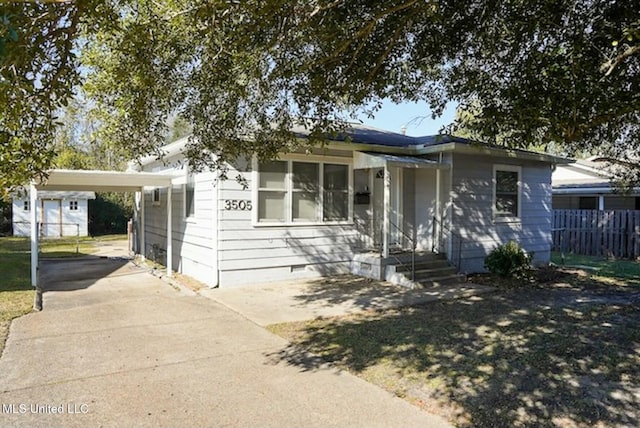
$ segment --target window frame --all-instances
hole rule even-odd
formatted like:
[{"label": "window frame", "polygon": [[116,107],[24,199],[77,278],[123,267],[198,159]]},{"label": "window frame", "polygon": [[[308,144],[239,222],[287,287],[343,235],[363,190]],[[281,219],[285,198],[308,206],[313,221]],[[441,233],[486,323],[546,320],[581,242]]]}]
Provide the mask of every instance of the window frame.
[{"label": "window frame", "polygon": [[[183,205],[183,216],[184,220],[190,222],[194,222],[197,218],[197,208],[196,187],[196,182],[195,177],[193,173],[187,169],[185,175],[185,181],[182,186],[183,196],[182,207]],[[190,187],[193,193],[192,202],[193,208],[193,212],[189,213],[187,210],[187,194]]]},{"label": "window frame", "polygon": [[[493,221],[497,223],[520,222],[522,218],[522,167],[517,165],[493,164],[492,191],[493,194],[492,199],[492,213]],[[497,172],[517,172],[517,191],[516,216],[510,215],[507,216],[499,215],[496,208],[498,194],[497,189]]]},{"label": "window frame", "polygon": [[[285,221],[259,221],[259,192],[264,189],[260,188],[260,174],[258,157],[254,156],[252,160],[252,180],[255,184],[252,188],[252,201],[254,209],[252,211],[252,226],[257,227],[266,227],[315,226],[348,225],[353,224],[353,167],[349,159],[334,156],[318,157],[312,157],[305,155],[289,155],[273,160],[286,162],[287,166],[285,174]],[[300,220],[293,220],[293,166],[294,162],[318,164],[318,197],[317,216],[318,220],[314,221]],[[324,221],[324,164],[341,165],[347,166],[347,185],[348,211],[346,220]]]},{"label": "window frame", "polygon": [[154,188],[152,192],[152,206],[160,206],[161,204],[161,190],[158,186],[157,188]]}]

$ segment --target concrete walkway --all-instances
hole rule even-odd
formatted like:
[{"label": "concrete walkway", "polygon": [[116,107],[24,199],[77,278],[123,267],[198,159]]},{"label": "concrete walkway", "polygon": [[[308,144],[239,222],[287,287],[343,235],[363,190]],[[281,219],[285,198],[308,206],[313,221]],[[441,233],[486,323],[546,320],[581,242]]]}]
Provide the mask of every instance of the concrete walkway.
[{"label": "concrete walkway", "polygon": [[141,269],[122,259],[86,258],[82,260],[44,263],[42,277],[47,280],[43,311],[14,320],[0,363],[0,426],[189,426],[334,427],[355,426],[448,427],[442,419],[425,413],[398,398],[349,374],[327,366],[318,368],[284,362],[279,355],[288,343],[223,305],[212,300],[179,292]]},{"label": "concrete walkway", "polygon": [[278,323],[309,320],[319,317],[330,317],[367,311],[414,305],[433,301],[460,298],[472,298],[481,294],[494,291],[494,288],[470,283],[446,285],[421,289],[411,290],[405,287],[348,275],[322,278],[303,281],[277,283],[225,289],[204,289],[199,293],[230,308],[262,326]]}]

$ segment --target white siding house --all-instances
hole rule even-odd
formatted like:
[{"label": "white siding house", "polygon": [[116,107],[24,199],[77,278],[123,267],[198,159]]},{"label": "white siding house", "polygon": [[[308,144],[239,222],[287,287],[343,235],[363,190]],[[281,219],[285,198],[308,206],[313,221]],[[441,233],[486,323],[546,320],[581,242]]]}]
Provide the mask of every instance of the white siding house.
[{"label": "white siding house", "polygon": [[589,160],[580,160],[570,165],[559,165],[553,173],[552,179],[553,185],[553,208],[563,210],[577,210],[581,209],[592,210],[640,210],[640,189],[636,188],[626,193],[617,192],[611,181],[613,176],[610,163],[596,158]]},{"label": "white siding house", "polygon": [[[165,146],[165,159],[146,158],[140,161],[142,171],[171,172],[176,176],[172,189],[173,268],[212,286],[224,287],[348,272],[381,279],[391,279],[389,266],[405,263],[413,248],[423,258],[434,252],[445,257],[458,271],[467,273],[483,271],[484,257],[496,246],[513,239],[534,255],[538,264],[549,263],[551,241],[551,173],[553,164],[567,160],[537,153],[510,150],[474,144],[466,140],[445,136],[416,138],[354,125],[349,134],[350,142],[332,141],[308,154],[298,153],[284,154],[274,161],[260,162],[256,159],[239,159],[229,166],[228,180],[219,180],[214,171],[190,175],[182,154],[187,138]],[[144,247],[142,253],[165,263],[166,217],[166,192],[160,189],[147,189],[138,210],[144,217]]]},{"label": "white siding house", "polygon": [[[46,237],[79,236],[88,236],[88,200],[95,199],[95,192],[42,191],[38,193],[39,216],[38,223],[41,236]],[[21,197],[17,196],[13,198],[12,215],[14,236],[30,236],[30,199],[28,193]]]}]

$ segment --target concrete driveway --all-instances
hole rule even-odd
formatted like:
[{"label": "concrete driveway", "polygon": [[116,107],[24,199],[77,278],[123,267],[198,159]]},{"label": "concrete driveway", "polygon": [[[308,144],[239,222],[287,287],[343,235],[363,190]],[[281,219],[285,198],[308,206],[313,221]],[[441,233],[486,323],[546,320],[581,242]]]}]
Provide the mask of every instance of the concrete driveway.
[{"label": "concrete driveway", "polygon": [[448,425],[441,419],[423,412],[400,399],[349,374],[328,366],[292,365],[281,360],[280,353],[287,346],[286,342],[221,304],[203,297],[179,292],[143,270],[122,259],[87,258],[83,260],[44,263],[43,276],[47,281],[43,311],[14,320],[0,363],[1,426],[208,426],[323,427],[362,426],[443,427]]}]

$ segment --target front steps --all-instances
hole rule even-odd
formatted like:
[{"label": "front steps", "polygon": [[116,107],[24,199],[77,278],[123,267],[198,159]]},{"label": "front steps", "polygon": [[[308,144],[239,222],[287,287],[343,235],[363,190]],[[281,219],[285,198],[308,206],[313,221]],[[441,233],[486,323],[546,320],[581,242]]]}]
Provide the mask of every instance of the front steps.
[{"label": "front steps", "polygon": [[383,258],[374,253],[356,254],[352,263],[352,273],[358,275],[380,280],[385,280],[392,283],[412,288],[422,288],[435,287],[448,284],[463,283],[466,279],[465,275],[458,273],[455,267],[450,264],[444,255],[429,253],[416,253],[415,260],[415,272],[413,280],[411,275],[412,263],[411,253],[405,253],[391,255],[387,258]]}]

